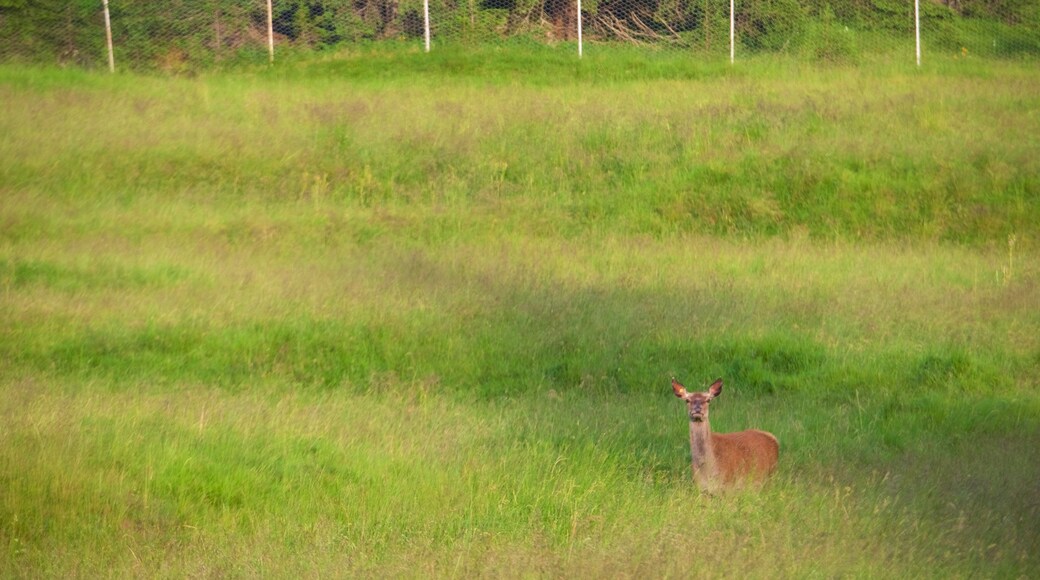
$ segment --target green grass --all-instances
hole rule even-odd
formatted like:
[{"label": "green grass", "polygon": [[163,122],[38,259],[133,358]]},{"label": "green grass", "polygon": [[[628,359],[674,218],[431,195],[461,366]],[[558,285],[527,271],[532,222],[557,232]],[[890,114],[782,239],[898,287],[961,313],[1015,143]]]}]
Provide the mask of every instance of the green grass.
[{"label": "green grass", "polygon": [[[497,63],[450,52],[431,61],[409,51],[305,58],[268,70],[226,72],[188,79],[1,67],[0,76],[0,420],[0,576],[752,576],[1032,577],[1040,573],[1040,468],[1032,459],[1040,439],[1040,297],[1038,155],[1040,80],[1030,64],[950,59],[916,70],[879,62],[814,70],[788,61],[763,59],[738,66],[688,63],[683,71],[632,59],[549,63],[545,73],[520,49]],[[782,441],[779,473],[764,489],[702,498],[690,480],[685,415],[667,386],[673,373],[692,387],[722,375],[728,388],[712,409],[715,430],[769,429]]]}]

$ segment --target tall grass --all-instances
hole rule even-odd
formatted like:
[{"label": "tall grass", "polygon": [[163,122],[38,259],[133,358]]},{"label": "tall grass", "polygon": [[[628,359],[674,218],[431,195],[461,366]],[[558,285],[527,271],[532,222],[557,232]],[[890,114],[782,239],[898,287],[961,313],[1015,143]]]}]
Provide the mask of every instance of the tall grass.
[{"label": "tall grass", "polygon": [[[1034,576],[1038,571],[1038,466],[1029,459],[1040,440],[1040,300],[1037,256],[1037,76],[1027,66],[950,61],[921,71],[875,66],[811,71],[764,61],[735,69],[698,64],[675,74],[629,62],[601,71],[563,62],[552,76],[528,72],[522,52],[502,67],[444,55],[431,64],[405,52],[367,70],[356,55],[292,63],[292,68],[183,79],[0,68],[0,294],[0,571],[6,576],[192,575],[607,576]],[[716,431],[767,428],[781,440],[781,471],[767,487],[718,497],[699,496],[690,480],[684,414],[666,385],[673,373],[690,385],[723,375],[729,388],[712,413]]]}]

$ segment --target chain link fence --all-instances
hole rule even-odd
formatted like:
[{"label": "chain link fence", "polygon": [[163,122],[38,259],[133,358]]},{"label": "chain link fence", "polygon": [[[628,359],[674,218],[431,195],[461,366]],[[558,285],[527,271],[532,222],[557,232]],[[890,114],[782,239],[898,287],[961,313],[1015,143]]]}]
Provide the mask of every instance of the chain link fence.
[{"label": "chain link fence", "polygon": [[318,0],[0,0],[0,62],[56,63],[88,67],[114,66],[136,69],[182,70],[272,59],[276,50],[325,50],[354,45],[407,44],[432,50],[452,45],[476,47],[539,43],[582,54],[617,46],[687,54],[694,58],[728,57],[737,59],[767,52],[811,60],[852,62],[875,55],[912,59],[915,53],[965,55],[993,58],[1035,58],[1040,56],[1040,2],[1034,0]]}]

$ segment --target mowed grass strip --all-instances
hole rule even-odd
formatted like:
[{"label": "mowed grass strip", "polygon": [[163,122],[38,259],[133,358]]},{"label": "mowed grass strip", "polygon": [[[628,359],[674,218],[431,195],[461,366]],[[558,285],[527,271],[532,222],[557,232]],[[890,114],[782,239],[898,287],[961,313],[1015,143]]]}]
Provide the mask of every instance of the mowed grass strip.
[{"label": "mowed grass strip", "polygon": [[[691,231],[741,236],[804,233],[818,239],[924,239],[984,245],[1016,233],[1028,240],[1040,219],[1035,202],[1038,170],[1035,152],[1037,80],[1020,65],[994,62],[988,70],[966,63],[955,73],[894,68],[793,70],[756,76],[743,69],[705,73],[702,78],[602,84],[564,81],[546,86],[524,85],[522,75],[506,86],[450,77],[436,90],[407,76],[372,77],[365,83],[338,82],[319,67],[313,75],[239,74],[199,80],[114,78],[108,81],[57,75],[37,90],[32,72],[6,68],[2,172],[10,194],[22,201],[17,232],[31,236],[37,226],[56,226],[53,215],[40,216],[28,208],[59,204],[71,219],[84,204],[115,218],[120,210],[174,197],[218,211],[248,202],[329,208],[442,208],[434,217],[421,210],[405,223],[421,222],[420,237],[498,230],[571,236],[587,232],[662,236]],[[378,223],[362,235],[379,235]]]},{"label": "mowed grass strip", "polygon": [[[591,249],[574,243],[518,242],[493,247],[467,244],[437,249],[366,245],[363,249],[303,250],[304,254],[271,259],[260,244],[219,257],[180,251],[174,261],[136,268],[160,273],[146,283],[129,286],[121,275],[100,283],[113,267],[88,256],[14,263],[5,273],[11,338],[4,347],[8,358],[41,372],[172,382],[198,381],[234,388],[271,376],[310,387],[368,390],[372,377],[391,371],[436,379],[453,391],[491,394],[565,387],[591,381],[614,390],[641,391],[648,377],[697,368],[763,385],[764,389],[795,388],[802,374],[821,374],[835,355],[869,366],[884,364],[906,379],[939,382],[964,376],[986,392],[1027,377],[1036,353],[1035,262],[1021,259],[1012,280],[1006,280],[1004,256],[953,249],[908,250],[891,247],[829,247],[785,243],[741,244],[692,238],[677,242],[643,242],[635,248],[616,240]],[[777,369],[794,377],[783,381],[769,375]],[[46,276],[21,272],[61,272]]]}]

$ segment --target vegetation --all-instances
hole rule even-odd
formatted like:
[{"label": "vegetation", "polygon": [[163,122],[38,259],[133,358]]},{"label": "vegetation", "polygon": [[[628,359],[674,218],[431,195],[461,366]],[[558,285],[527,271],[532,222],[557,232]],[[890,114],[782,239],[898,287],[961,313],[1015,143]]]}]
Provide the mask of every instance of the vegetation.
[{"label": "vegetation", "polygon": [[[707,576],[1037,577],[1040,573],[1040,464],[1032,460],[1040,440],[1040,182],[1040,79],[1034,66],[959,57],[916,68],[879,63],[816,70],[762,56],[737,67],[616,54],[553,60],[534,47],[504,52],[495,62],[472,53],[353,50],[317,58],[301,55],[277,67],[183,78],[0,66],[0,437],[0,569],[1,576]],[[684,409],[668,387],[673,373],[692,388],[724,376],[728,392],[711,408],[714,431],[766,428],[782,442],[779,471],[767,487],[715,497],[699,495],[691,481]]]},{"label": "vegetation", "polygon": [[[150,0],[110,0],[110,10],[116,60],[121,67],[183,73],[266,61],[267,13],[264,3],[253,0],[208,0],[157,2]],[[915,17],[911,4],[900,0],[768,0],[735,4],[734,23],[741,54],[787,54],[820,61],[850,62],[912,48]],[[623,45],[703,57],[729,52],[729,4],[719,0],[583,0],[582,17],[586,42]],[[418,46],[424,34],[424,3],[418,0],[279,0],[273,3],[272,26],[280,50],[326,51],[378,42],[405,42]],[[101,1],[95,0],[0,0],[0,60],[100,67],[106,62]],[[577,3],[572,0],[432,0],[428,3],[431,32],[439,50],[448,45],[493,46],[509,41],[552,45],[577,39]],[[921,27],[930,53],[947,55],[966,51],[975,56],[1015,58],[1040,56],[1040,10],[1034,0],[926,0],[921,3]]]}]

